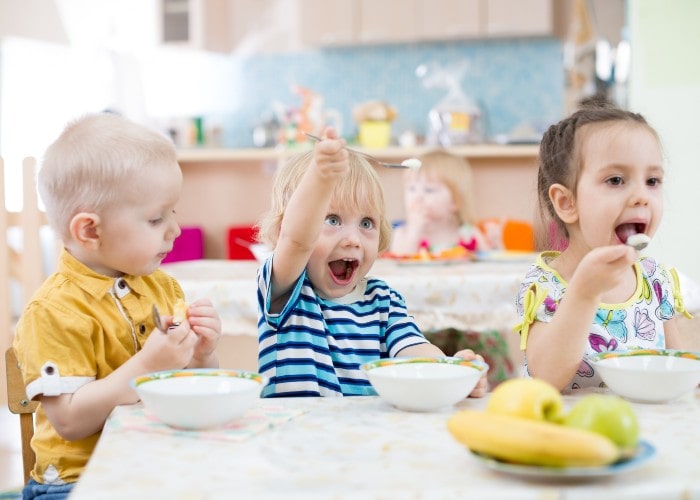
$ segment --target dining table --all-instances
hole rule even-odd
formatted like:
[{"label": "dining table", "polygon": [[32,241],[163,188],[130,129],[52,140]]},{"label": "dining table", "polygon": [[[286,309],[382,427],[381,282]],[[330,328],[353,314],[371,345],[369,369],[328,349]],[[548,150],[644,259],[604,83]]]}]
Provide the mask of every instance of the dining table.
[{"label": "dining table", "polygon": [[[489,397],[466,399],[454,406],[429,412],[408,412],[393,407],[378,396],[258,399],[242,416],[219,428],[198,431],[174,429],[160,422],[140,404],[116,407],[111,414],[96,447],[70,498],[76,500],[139,498],[184,500],[229,498],[378,499],[608,499],[700,499],[700,430],[700,389],[673,401],[657,404],[631,402],[639,422],[646,457],[633,465],[596,468],[596,474],[581,474],[579,469],[555,469],[531,466],[512,467],[507,464],[489,462],[473,454],[450,434],[446,424],[451,415],[464,409],[485,410]],[[563,396],[565,408],[570,408],[586,394],[611,392],[607,388],[583,389]]]}]

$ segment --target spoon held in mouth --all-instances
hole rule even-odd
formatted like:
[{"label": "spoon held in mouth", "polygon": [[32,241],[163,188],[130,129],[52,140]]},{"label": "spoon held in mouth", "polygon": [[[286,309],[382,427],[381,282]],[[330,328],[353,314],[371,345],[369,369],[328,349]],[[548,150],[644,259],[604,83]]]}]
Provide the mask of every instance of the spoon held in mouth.
[{"label": "spoon held in mouth", "polygon": [[644,249],[648,246],[650,242],[650,237],[643,233],[638,233],[636,234],[630,235],[627,239],[625,243],[630,246],[634,247],[638,252]]}]

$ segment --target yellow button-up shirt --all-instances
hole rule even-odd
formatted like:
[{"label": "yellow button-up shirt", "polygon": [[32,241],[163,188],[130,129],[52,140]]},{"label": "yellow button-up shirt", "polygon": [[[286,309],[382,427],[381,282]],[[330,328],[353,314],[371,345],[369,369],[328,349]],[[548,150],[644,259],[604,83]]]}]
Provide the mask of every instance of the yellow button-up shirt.
[{"label": "yellow button-up shirt", "polygon": [[[108,376],[139,350],[155,327],[151,315],[152,305],[156,303],[162,311],[171,311],[176,301],[184,297],[183,291],[174,278],[159,270],[148,276],[126,276],[115,278],[95,273],[64,250],[59,260],[57,272],[46,280],[27,305],[18,323],[13,344],[17,354],[30,400],[38,395],[51,396],[74,392],[83,385]],[[99,437],[99,433],[77,441],[66,441],[54,430],[40,404],[35,417],[35,433],[31,443],[37,457],[32,476],[39,483],[52,483],[75,482],[86,464]]]}]

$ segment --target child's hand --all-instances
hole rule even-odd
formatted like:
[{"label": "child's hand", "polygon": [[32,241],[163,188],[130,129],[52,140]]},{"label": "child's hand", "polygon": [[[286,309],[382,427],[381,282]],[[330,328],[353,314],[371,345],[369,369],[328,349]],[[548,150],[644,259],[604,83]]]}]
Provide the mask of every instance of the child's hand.
[{"label": "child's hand", "polygon": [[579,264],[570,281],[569,293],[574,289],[577,294],[583,297],[599,302],[602,294],[618,285],[622,278],[629,270],[637,258],[637,253],[632,247],[625,245],[614,245],[595,248],[585,255]]},{"label": "child's hand", "polygon": [[218,362],[213,358],[216,347],[221,336],[221,320],[211,301],[207,299],[199,299],[190,304],[187,315],[189,324],[197,339],[194,350],[192,360],[188,366],[207,367],[218,366]]},{"label": "child's hand", "polygon": [[348,152],[345,148],[345,139],[338,138],[336,130],[330,127],[325,130],[324,140],[317,143],[314,148],[314,158],[313,163],[316,170],[321,176],[327,179],[337,180],[345,176],[349,172]]},{"label": "child's hand", "polygon": [[140,356],[146,371],[155,371],[175,369],[180,369],[186,367],[192,358],[197,340],[196,334],[190,330],[190,323],[186,320],[177,326],[171,325],[165,333],[155,328],[148,338],[140,352],[135,356]]},{"label": "child's hand", "polygon": [[[468,397],[483,397],[486,393],[488,389],[488,384],[487,377],[486,373],[483,374],[477,383],[477,384]],[[456,352],[454,356],[462,358],[466,360],[470,360],[477,359],[483,362],[483,357],[474,353],[471,349],[467,349]]]}]

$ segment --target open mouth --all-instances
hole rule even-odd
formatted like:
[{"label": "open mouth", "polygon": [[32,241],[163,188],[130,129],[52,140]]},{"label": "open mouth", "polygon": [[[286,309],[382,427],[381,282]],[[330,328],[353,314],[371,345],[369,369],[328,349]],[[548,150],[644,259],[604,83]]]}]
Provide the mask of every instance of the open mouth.
[{"label": "open mouth", "polygon": [[331,261],[328,265],[333,281],[339,285],[346,285],[351,282],[356,270],[359,266],[359,261],[352,259],[341,259],[339,260]]},{"label": "open mouth", "polygon": [[626,243],[629,237],[635,234],[644,233],[646,229],[646,224],[642,223],[625,223],[616,227],[615,231],[617,236],[622,243]]}]

